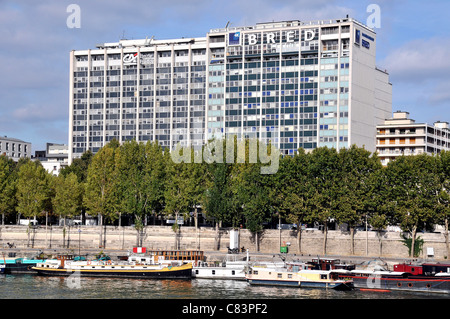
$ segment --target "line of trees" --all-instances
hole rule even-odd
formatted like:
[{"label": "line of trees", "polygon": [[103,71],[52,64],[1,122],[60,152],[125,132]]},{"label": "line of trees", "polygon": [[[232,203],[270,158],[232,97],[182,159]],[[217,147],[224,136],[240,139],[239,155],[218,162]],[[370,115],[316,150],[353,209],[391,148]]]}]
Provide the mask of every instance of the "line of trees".
[{"label": "line of trees", "polygon": [[[401,156],[383,168],[376,154],[355,146],[345,149],[318,148],[308,153],[301,149],[293,156],[280,156],[278,171],[274,174],[261,174],[262,160],[250,161],[249,140],[245,142],[245,161],[238,161],[237,140],[234,145],[233,160],[224,160],[211,163],[198,159],[199,154],[190,148],[182,150],[185,162],[177,162],[155,142],[140,143],[131,141],[121,144],[113,140],[94,155],[88,152],[61,171],[60,176],[54,176],[46,172],[39,162],[23,159],[16,163],[4,156],[0,156],[0,208],[3,223],[6,214],[16,214],[28,218],[50,213],[66,219],[79,215],[82,208],[88,214],[99,217],[99,226],[113,222],[124,215],[132,216],[137,232],[137,244],[142,245],[146,217],[152,215],[165,215],[176,219],[194,217],[196,227],[199,207],[208,218],[216,220],[217,232],[222,224],[237,228],[243,226],[251,231],[257,243],[264,229],[263,225],[275,218],[299,225],[297,232],[299,252],[302,252],[300,225],[316,223],[323,226],[323,253],[326,253],[328,227],[331,221],[348,225],[352,244],[350,252],[354,253],[354,236],[356,227],[367,224],[380,233],[390,225],[400,226],[414,247],[418,232],[431,229],[436,225],[444,225],[447,250],[449,256],[448,222],[450,214],[450,152],[444,151],[437,155]],[[106,227],[99,227],[99,245],[105,246]],[[225,151],[226,147],[212,149],[209,143],[210,152]],[[173,228],[178,239],[179,226],[176,221]],[[223,159],[230,155],[224,153]],[[269,152],[276,151],[269,147]]]}]

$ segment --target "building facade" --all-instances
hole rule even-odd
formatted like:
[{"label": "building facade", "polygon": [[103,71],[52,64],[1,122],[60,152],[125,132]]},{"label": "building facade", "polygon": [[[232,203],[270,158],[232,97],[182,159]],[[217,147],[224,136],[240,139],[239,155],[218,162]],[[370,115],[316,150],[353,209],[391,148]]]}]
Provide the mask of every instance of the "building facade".
[{"label": "building facade", "polygon": [[158,141],[162,146],[172,149],[179,143],[183,146],[201,146],[211,138],[235,135],[239,138],[254,137],[265,142],[269,140],[279,148],[282,154],[293,154],[299,148],[310,150],[322,146],[341,148],[355,144],[375,152],[375,127],[391,114],[392,87],[387,73],[375,66],[376,36],[373,30],[350,18],[335,20],[307,22],[293,21],[262,23],[253,26],[213,29],[201,38],[187,38],[171,40],[122,40],[116,43],[105,43],[92,50],[72,51],[70,55],[70,103],[69,162],[89,149],[94,153],[111,140]]},{"label": "building facade", "polygon": [[393,117],[385,120],[383,124],[377,126],[376,145],[377,152],[383,165],[386,165],[397,157],[404,155],[416,155],[424,153],[430,154],[436,154],[444,150],[450,150],[450,131],[448,122],[436,122],[432,125],[425,123],[416,123],[415,120],[409,118],[409,112],[398,111],[393,113]]},{"label": "building facade", "polygon": [[17,162],[21,158],[31,158],[31,143],[23,141],[19,139],[7,137],[8,136],[0,137],[0,155],[4,155],[12,159]]},{"label": "building facade", "polygon": [[68,166],[68,145],[64,144],[46,143],[46,150],[36,151],[34,159],[39,160],[43,167],[50,173],[54,175],[59,175],[60,170]]}]

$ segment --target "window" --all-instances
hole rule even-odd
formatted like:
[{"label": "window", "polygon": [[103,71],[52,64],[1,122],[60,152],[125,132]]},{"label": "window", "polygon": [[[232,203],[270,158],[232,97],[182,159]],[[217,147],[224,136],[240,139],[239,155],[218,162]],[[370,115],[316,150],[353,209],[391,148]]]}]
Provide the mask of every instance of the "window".
[{"label": "window", "polygon": [[416,138],[410,138],[409,140],[410,144],[415,144],[416,142]]},{"label": "window", "polygon": [[277,276],[277,278],[282,278],[282,274],[280,273],[278,273]]}]

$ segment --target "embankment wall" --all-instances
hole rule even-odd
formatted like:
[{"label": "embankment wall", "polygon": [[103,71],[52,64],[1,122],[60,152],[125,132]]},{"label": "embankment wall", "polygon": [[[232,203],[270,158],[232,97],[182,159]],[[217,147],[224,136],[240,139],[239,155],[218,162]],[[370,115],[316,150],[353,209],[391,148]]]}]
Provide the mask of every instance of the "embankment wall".
[{"label": "embankment wall", "polygon": [[[113,249],[126,251],[137,245],[137,232],[132,226],[117,227],[108,225],[104,229],[104,241],[100,242],[100,227],[96,226],[66,227],[65,232],[62,226],[40,226],[30,229],[26,226],[13,226],[0,226],[0,244],[3,250],[8,248],[7,243],[14,243],[16,248],[56,249],[67,248],[77,251],[79,249]],[[170,226],[146,226],[144,233],[143,246],[149,249],[198,249],[206,251],[227,251],[230,241],[230,229],[221,229],[217,232],[215,228],[203,227],[197,228],[191,227],[181,227],[179,232],[175,233]],[[354,236],[354,253],[351,255],[351,237],[349,232],[335,231],[328,231],[326,249],[326,255],[387,257],[392,258],[408,258],[408,249],[403,243],[399,232],[388,232],[380,233],[372,231],[357,231]],[[247,249],[251,252],[272,253],[280,253],[280,245],[290,244],[288,248],[290,254],[323,255],[324,233],[319,230],[302,230],[301,253],[299,249],[296,231],[286,230],[266,230],[257,237],[246,229],[240,229],[239,234],[239,246]],[[447,253],[444,233],[418,233],[424,242],[420,258],[425,258],[429,248],[433,248],[435,259],[447,259]]]}]

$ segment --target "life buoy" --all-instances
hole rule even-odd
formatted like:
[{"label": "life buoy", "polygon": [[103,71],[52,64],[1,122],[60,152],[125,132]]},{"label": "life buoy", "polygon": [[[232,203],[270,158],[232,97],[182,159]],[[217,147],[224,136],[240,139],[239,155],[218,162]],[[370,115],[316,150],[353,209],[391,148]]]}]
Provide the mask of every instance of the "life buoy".
[{"label": "life buoy", "polygon": [[32,270],[32,266],[28,266],[27,269],[28,270]]}]

